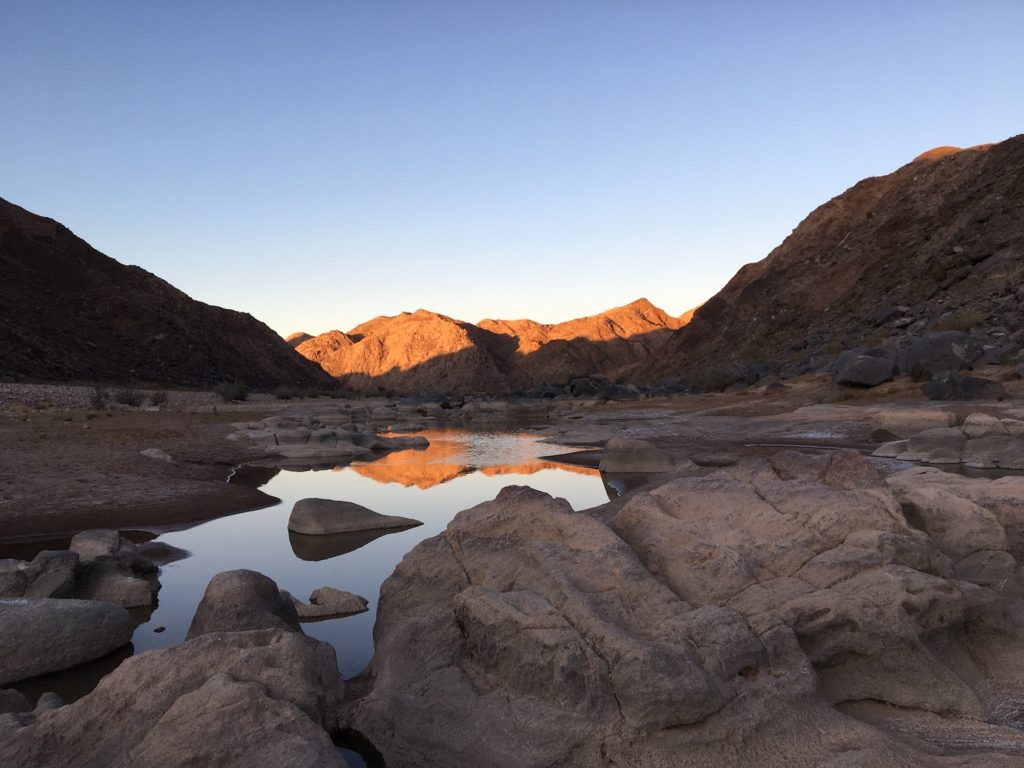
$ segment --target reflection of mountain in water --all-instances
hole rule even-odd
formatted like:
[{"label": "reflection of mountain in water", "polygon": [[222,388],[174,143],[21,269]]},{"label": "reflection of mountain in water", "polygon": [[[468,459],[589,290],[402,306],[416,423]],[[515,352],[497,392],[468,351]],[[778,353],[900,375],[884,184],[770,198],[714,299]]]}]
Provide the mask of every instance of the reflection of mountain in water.
[{"label": "reflection of mountain in water", "polygon": [[554,446],[538,443],[534,434],[510,432],[471,433],[455,430],[426,430],[419,433],[428,439],[430,445],[426,449],[402,451],[388,454],[370,463],[355,463],[349,467],[362,476],[380,483],[396,483],[404,486],[425,489],[445,483],[459,476],[477,471],[489,476],[508,474],[533,474],[544,469],[558,469],[579,474],[599,476],[598,470],[538,459],[540,452],[550,455]]}]

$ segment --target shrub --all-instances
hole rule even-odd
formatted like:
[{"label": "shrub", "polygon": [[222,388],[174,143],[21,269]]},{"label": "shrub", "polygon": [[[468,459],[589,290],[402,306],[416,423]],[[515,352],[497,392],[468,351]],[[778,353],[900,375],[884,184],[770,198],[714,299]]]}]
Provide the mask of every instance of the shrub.
[{"label": "shrub", "polygon": [[930,326],[930,330],[934,332],[943,331],[957,331],[966,332],[980,324],[985,318],[981,313],[975,310],[963,310],[947,317],[938,319]]},{"label": "shrub", "polygon": [[152,406],[159,406],[167,403],[168,399],[168,392],[161,390],[150,393],[149,399]]},{"label": "shrub", "polygon": [[90,404],[93,409],[98,410],[105,410],[110,400],[110,393],[105,387],[95,386],[90,397]]},{"label": "shrub", "polygon": [[215,393],[221,396],[224,402],[243,401],[248,397],[249,390],[245,385],[238,383],[230,383],[224,382],[215,386],[213,390]]},{"label": "shrub", "polygon": [[124,387],[114,391],[113,396],[114,401],[120,404],[137,407],[141,405],[143,400],[142,394],[138,391],[132,388]]}]

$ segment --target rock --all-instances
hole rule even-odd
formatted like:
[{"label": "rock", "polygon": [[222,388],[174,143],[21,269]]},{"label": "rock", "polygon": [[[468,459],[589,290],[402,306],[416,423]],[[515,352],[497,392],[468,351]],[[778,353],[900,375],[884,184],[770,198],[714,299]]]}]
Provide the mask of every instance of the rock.
[{"label": "rock", "polygon": [[0,599],[0,686],[48,673],[64,670],[101,657],[130,642],[135,625],[128,613],[122,608],[108,603],[78,600],[32,598]]},{"label": "rock", "polygon": [[940,410],[936,407],[929,408],[903,408],[881,411],[874,416],[874,420],[878,427],[889,431],[900,437],[905,438],[927,429],[955,426],[957,422],[955,412]]},{"label": "rock", "polygon": [[383,515],[351,502],[312,498],[299,500],[293,507],[288,524],[288,529],[293,532],[308,535],[336,534],[383,529],[402,528],[421,525],[420,521],[398,516]]},{"label": "rock", "polygon": [[275,582],[264,575],[250,570],[234,570],[219,573],[211,579],[193,618],[187,636],[190,640],[201,635],[219,632],[240,632],[252,630],[277,628],[301,633],[298,617],[291,600],[280,593]]},{"label": "rock", "polygon": [[891,358],[862,355],[856,355],[844,361],[837,371],[836,383],[844,386],[873,387],[893,379],[897,368],[896,364]]},{"label": "rock", "polygon": [[933,377],[941,373],[956,372],[969,368],[984,352],[982,345],[969,334],[958,331],[944,331],[928,334],[912,343],[902,354],[899,367],[901,372],[919,381]]},{"label": "rock", "polygon": [[1004,435],[990,435],[968,441],[963,451],[962,458],[964,464],[969,467],[979,468],[1024,470],[1024,437]]},{"label": "rock", "polygon": [[292,632],[274,629],[205,635],[166,649],[152,651],[126,659],[89,694],[72,704],[39,713],[23,727],[0,726],[0,764],[52,768],[83,768],[101,766],[136,766],[140,768],[162,768],[215,765],[224,768],[259,766],[342,768],[347,764],[338,754],[328,731],[335,732],[334,713],[343,690],[332,646]]},{"label": "rock", "polygon": [[1006,394],[1004,387],[998,382],[964,375],[957,373],[951,373],[928,381],[921,386],[921,390],[930,400],[947,401],[978,400],[1001,400],[1005,398]]},{"label": "rock", "polygon": [[661,473],[670,471],[674,468],[671,459],[664,451],[648,442],[616,437],[608,440],[603,449],[602,456],[599,466],[600,472],[613,473]]},{"label": "rock", "polygon": [[34,709],[35,714],[56,709],[64,706],[64,701],[59,695],[51,691],[47,691],[40,696]]},{"label": "rock", "polygon": [[141,455],[151,459],[157,460],[169,463],[173,462],[172,457],[164,450],[156,448],[140,450]]},{"label": "rock", "polygon": [[125,607],[139,607],[152,605],[160,586],[158,580],[135,577],[131,572],[113,563],[94,561],[79,565],[75,594],[79,599],[104,601]]},{"label": "rock", "polygon": [[24,592],[24,597],[59,598],[69,598],[74,595],[76,584],[76,570],[79,564],[79,558],[76,553],[62,550],[45,550],[38,553],[27,567],[26,572],[29,581]]},{"label": "rock", "polygon": [[121,537],[119,531],[109,530],[87,530],[77,534],[72,538],[69,549],[78,555],[82,562],[89,562],[98,560],[111,561],[118,561],[121,547]]},{"label": "rock", "polygon": [[293,603],[299,617],[300,621],[312,621],[337,618],[362,613],[368,610],[368,601],[364,598],[355,594],[330,587],[321,587],[310,595],[309,604],[305,604],[293,598]]},{"label": "rock", "polygon": [[0,560],[0,598],[22,597],[28,584],[28,578],[25,572],[25,564],[21,561],[13,559]]},{"label": "rock", "polygon": [[[341,724],[368,736],[388,764],[473,766],[715,765],[926,765],[939,752],[927,741],[892,740],[885,729],[840,716],[833,707],[848,702],[885,702],[890,711],[933,714],[949,728],[944,743],[961,745],[953,762],[981,768],[1001,749],[1010,766],[1024,753],[1024,740],[995,713],[1014,704],[1024,683],[1017,601],[1024,592],[1014,558],[1024,549],[1024,479],[972,480],[931,470],[925,479],[908,471],[886,480],[855,451],[813,456],[791,451],[700,476],[683,477],[588,513],[528,488],[505,488],[496,499],[459,513],[441,536],[429,538],[410,551],[380,590],[374,660],[340,713]],[[985,723],[1000,747],[979,740],[978,723]]]},{"label": "rock", "polygon": [[26,712],[30,712],[33,708],[30,701],[21,693],[14,689],[4,689],[0,688],[0,715]]},{"label": "rock", "polygon": [[192,553],[186,550],[173,546],[161,541],[156,540],[141,544],[136,546],[137,553],[141,556],[158,565],[163,565],[178,561],[190,557]]}]

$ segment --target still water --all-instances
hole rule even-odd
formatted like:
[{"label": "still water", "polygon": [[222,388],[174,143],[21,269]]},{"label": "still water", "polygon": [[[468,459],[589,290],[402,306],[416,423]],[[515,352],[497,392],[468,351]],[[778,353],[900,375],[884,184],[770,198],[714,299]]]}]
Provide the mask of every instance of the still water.
[{"label": "still water", "polygon": [[[372,631],[381,583],[389,576],[403,556],[421,540],[441,533],[457,512],[494,497],[506,485],[525,485],[566,499],[577,511],[606,502],[609,498],[597,470],[543,461],[538,457],[576,450],[537,442],[537,436],[528,432],[438,430],[421,433],[430,441],[430,448],[391,453],[376,461],[317,471],[280,471],[261,490],[282,500],[275,506],[206,522],[190,529],[160,534],[159,540],[191,552],[191,557],[162,566],[158,608],[136,631],[133,641],[135,653],[184,641],[193,614],[211,577],[221,571],[242,568],[260,571],[304,602],[317,587],[330,586],[359,594],[369,600],[369,611],[354,617],[302,624],[305,632],[336,647],[341,674],[349,678],[362,670],[373,656]],[[400,515],[422,521],[422,526],[376,536],[312,537],[289,535],[286,525],[293,503],[307,496],[355,502],[383,514]]]}]

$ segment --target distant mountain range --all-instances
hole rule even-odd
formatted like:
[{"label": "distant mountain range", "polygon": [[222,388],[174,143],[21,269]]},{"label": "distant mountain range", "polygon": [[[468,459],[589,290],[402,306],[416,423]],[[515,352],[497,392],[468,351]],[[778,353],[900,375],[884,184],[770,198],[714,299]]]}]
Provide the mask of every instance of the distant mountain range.
[{"label": "distant mountain range", "polygon": [[424,310],[371,320],[345,333],[295,334],[284,341],[252,316],[196,302],[155,275],[104,256],[59,223],[0,200],[0,379],[205,386],[228,380],[256,387],[339,384],[362,392],[505,392],[567,384],[575,378],[595,375],[641,383],[661,381],[753,381],[769,372],[785,376],[826,369],[844,349],[885,355],[936,329],[967,330],[994,353],[1014,355],[1024,344],[1024,135],[996,144],[969,148],[941,147],[925,153],[892,174],[865,179],[815,210],[764,260],[744,266],[718,294],[696,309],[674,318],[644,299],[602,313],[558,324],[543,324],[528,320],[482,320],[477,325]]},{"label": "distant mountain range", "polygon": [[61,224],[0,200],[0,380],[47,381],[76,381],[94,383],[210,386],[222,382],[236,382],[255,387],[269,387],[280,384],[319,385],[332,383],[320,368],[299,355],[265,325],[249,315],[197,302],[165,281],[138,267],[124,265],[100,253]]},{"label": "distant mountain range", "polygon": [[345,387],[358,391],[429,392],[500,392],[546,385],[562,386],[577,377],[599,374],[615,379],[627,379],[649,360],[684,321],[671,316],[642,298],[625,306],[559,324],[543,324],[530,320],[486,320],[473,324],[421,309],[390,317],[377,317],[347,332],[331,331],[314,337],[299,332],[287,338],[301,355],[319,364]]}]

